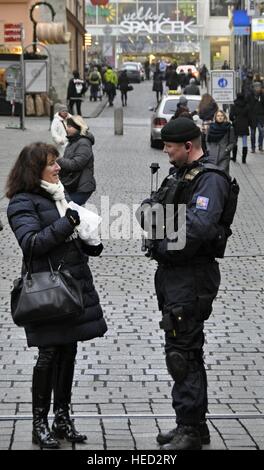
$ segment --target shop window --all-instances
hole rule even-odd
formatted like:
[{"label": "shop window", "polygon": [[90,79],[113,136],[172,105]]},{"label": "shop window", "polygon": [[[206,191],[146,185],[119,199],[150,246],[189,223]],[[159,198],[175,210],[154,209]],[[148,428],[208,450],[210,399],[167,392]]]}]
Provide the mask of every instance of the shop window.
[{"label": "shop window", "polygon": [[159,9],[159,14],[164,13],[164,16],[169,18],[173,21],[182,21],[186,23],[192,21],[197,22],[197,1],[182,1],[180,0],[176,2],[159,2],[158,11]]},{"label": "shop window", "polygon": [[227,16],[228,14],[228,5],[223,2],[223,0],[210,0],[210,15],[213,16]]},{"label": "shop window", "polygon": [[128,3],[130,2],[126,2],[124,3],[118,3],[118,23],[119,23],[125,20],[124,15],[129,15],[137,12],[136,2]]}]

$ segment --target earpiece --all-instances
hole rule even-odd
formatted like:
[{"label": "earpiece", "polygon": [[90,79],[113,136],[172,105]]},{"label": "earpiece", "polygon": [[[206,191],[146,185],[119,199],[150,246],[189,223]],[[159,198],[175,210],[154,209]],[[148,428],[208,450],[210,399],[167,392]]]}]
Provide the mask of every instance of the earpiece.
[{"label": "earpiece", "polygon": [[185,143],[185,146],[186,150],[190,150],[190,144],[189,143]]}]

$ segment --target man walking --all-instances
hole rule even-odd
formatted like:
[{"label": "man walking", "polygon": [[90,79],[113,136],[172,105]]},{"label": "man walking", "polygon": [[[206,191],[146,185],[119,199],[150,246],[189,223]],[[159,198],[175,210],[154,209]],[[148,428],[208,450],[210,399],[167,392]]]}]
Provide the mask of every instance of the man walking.
[{"label": "man walking", "polygon": [[74,104],[76,105],[77,113],[77,115],[82,115],[81,112],[81,106],[83,98],[83,96],[87,89],[87,87],[84,80],[81,79],[78,71],[74,70],[76,71],[73,71],[73,78],[69,81],[67,93],[67,98],[69,105],[69,110],[70,114],[74,114],[73,111]]},{"label": "man walking", "polygon": [[[186,450],[201,449],[202,445],[210,443],[210,436],[206,421],[206,414],[208,405],[206,373],[203,360],[204,324],[212,312],[212,304],[217,294],[220,283],[220,275],[218,263],[215,258],[223,256],[235,210],[232,187],[229,177],[216,167],[206,163],[201,145],[201,137],[199,129],[191,119],[179,117],[164,126],[161,133],[164,144],[164,152],[168,154],[170,162],[174,167],[157,192],[141,206],[145,221],[151,219],[151,230],[153,226],[153,213],[158,206],[162,206],[165,216],[172,205],[174,218],[171,228],[166,222],[162,239],[148,240],[150,256],[159,263],[155,277],[155,286],[159,308],[162,312],[161,328],[165,334],[165,348],[167,369],[174,382],[172,393],[172,405],[175,411],[177,427],[167,433],[161,433],[156,437],[163,450]],[[186,210],[184,221],[186,225],[184,244],[178,245],[184,230],[178,211],[179,204],[183,204]],[[164,218],[159,225],[155,217],[155,234],[160,233],[160,228],[164,226]],[[144,226],[145,230],[150,234],[150,228]]]}]

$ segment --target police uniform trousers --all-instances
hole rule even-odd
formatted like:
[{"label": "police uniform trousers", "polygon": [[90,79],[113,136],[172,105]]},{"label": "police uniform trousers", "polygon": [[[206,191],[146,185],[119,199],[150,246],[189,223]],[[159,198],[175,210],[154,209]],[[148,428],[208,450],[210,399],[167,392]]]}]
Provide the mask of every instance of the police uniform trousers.
[{"label": "police uniform trousers", "polygon": [[199,263],[186,264],[182,266],[159,265],[155,277],[155,286],[159,307],[162,312],[163,316],[173,311],[179,312],[176,319],[173,317],[173,329],[165,332],[165,351],[167,367],[174,381],[172,392],[172,405],[176,413],[176,424],[197,425],[204,419],[208,406],[206,373],[203,360],[204,330],[204,322],[209,316],[212,310],[212,303],[217,294],[220,283],[220,273],[218,264],[215,260],[211,261],[203,264]]}]

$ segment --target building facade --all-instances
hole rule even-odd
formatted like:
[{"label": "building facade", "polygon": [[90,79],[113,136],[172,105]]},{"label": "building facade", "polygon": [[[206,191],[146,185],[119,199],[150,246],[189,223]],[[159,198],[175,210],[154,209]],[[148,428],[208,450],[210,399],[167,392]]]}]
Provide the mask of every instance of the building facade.
[{"label": "building facade", "polygon": [[[48,3],[53,7],[55,14],[54,21],[58,23],[63,23],[66,31],[71,32],[71,37],[70,42],[63,44],[47,44],[47,46],[51,60],[51,71],[52,85],[54,88],[58,99],[62,101],[66,100],[67,85],[74,69],[78,69],[82,77],[84,73],[84,63],[85,57],[84,52],[85,22],[85,0],[53,0]],[[39,2],[32,0],[0,0],[0,110],[7,107],[4,102],[6,97],[6,83],[5,74],[8,67],[15,62],[19,62],[20,56],[22,51],[21,42],[18,37],[7,37],[7,26],[22,24],[24,31],[24,46],[29,53],[32,49],[33,33],[33,24],[30,19],[30,8]],[[35,22],[52,22],[51,10],[45,5],[37,5],[34,9],[33,15]],[[37,52],[45,55],[45,50],[38,46]]]},{"label": "building facade", "polygon": [[228,6],[221,0],[144,0],[86,0],[86,32],[92,35],[92,45],[88,48],[87,60],[97,55],[103,57],[112,65],[117,66],[125,60],[138,60],[143,61],[147,58],[154,60],[162,57],[175,60],[180,63],[188,61],[204,63],[210,68],[217,68],[225,60],[230,61],[230,34],[228,15]]}]

